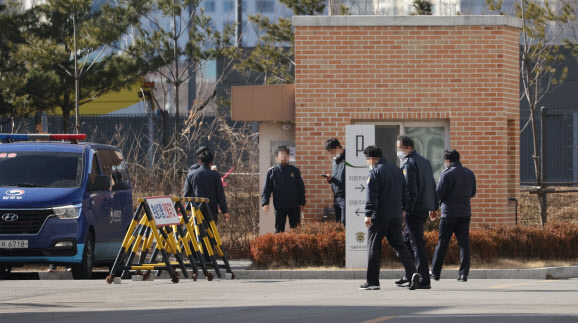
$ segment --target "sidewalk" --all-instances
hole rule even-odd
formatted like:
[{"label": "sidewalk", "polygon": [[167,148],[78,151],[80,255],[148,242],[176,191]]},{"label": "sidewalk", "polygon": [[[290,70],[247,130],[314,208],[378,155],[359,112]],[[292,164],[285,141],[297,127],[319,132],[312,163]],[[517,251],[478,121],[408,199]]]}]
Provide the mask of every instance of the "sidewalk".
[{"label": "sidewalk", "polygon": [[[251,270],[247,269],[251,264],[251,260],[231,260],[230,263],[233,271],[237,279],[248,280],[295,280],[318,279],[363,280],[367,277],[364,269],[354,270],[349,269],[337,270],[293,270],[289,269],[283,270]],[[563,267],[554,267],[527,269],[471,269],[469,276],[470,279],[536,279],[540,280],[551,279],[561,279],[578,278],[578,266],[567,266]],[[23,279],[58,280],[68,280],[73,278],[70,272],[57,272],[53,273],[43,272],[15,272],[19,275],[22,275]],[[380,279],[398,279],[404,276],[404,270],[381,270]],[[458,276],[458,271],[454,269],[442,270],[441,279],[456,279]],[[95,273],[95,278],[106,277],[107,272],[101,271]],[[165,272],[159,279],[164,279],[169,277]],[[201,272],[198,279],[203,279]]]}]

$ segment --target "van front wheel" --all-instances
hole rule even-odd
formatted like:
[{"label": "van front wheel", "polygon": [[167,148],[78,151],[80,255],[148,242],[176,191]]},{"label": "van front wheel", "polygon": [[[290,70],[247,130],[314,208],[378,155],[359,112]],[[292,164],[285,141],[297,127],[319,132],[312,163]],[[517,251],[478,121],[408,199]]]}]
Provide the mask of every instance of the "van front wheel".
[{"label": "van front wheel", "polygon": [[79,264],[72,265],[72,274],[74,279],[88,279],[92,278],[92,273],[94,265],[94,239],[90,230],[87,234],[84,246],[83,254],[82,258],[82,262]]}]

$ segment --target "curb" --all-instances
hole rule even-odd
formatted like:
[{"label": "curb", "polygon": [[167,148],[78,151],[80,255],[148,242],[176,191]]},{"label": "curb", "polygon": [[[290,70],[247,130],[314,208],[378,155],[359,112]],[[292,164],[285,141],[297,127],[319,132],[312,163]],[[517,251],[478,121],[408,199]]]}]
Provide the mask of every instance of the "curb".
[{"label": "curb", "polygon": [[[364,280],[366,277],[366,270],[309,270],[305,271],[295,270],[245,270],[233,268],[237,280],[308,280],[319,279],[342,280]],[[566,266],[564,267],[553,267],[529,269],[480,269],[470,270],[469,279],[531,279],[535,280],[556,279],[563,279],[578,278],[578,266]],[[15,274],[20,275],[26,279],[53,280],[73,280],[71,272],[56,272],[52,273],[44,272],[15,272]],[[404,276],[404,270],[381,270],[380,275],[380,279],[398,279]],[[441,279],[456,279],[458,276],[458,270],[442,270]],[[160,277],[154,277],[157,279],[169,279],[168,275],[165,271]],[[200,272],[199,280],[204,280],[204,276]],[[106,273],[102,272],[100,276],[106,277]],[[222,280],[226,279],[224,276]]]},{"label": "curb", "polygon": [[[536,280],[553,279],[563,279],[578,278],[578,266],[569,266],[567,267],[554,267],[530,269],[485,269],[471,270],[468,278],[473,279],[532,279]],[[346,279],[362,280],[366,279],[366,272],[363,270],[353,270],[301,271],[279,270],[243,270],[235,272],[237,279],[253,280],[256,279],[277,279],[281,280],[294,279]],[[404,276],[405,272],[402,270],[381,270],[380,275],[380,279],[398,279]],[[458,275],[458,270],[443,270],[440,279],[457,279]]]}]

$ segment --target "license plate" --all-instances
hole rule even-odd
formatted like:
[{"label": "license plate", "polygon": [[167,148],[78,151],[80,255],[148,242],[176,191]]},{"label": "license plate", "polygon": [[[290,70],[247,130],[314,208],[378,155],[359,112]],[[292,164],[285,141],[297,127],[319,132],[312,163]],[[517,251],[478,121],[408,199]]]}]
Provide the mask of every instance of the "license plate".
[{"label": "license plate", "polygon": [[28,240],[0,240],[0,248],[5,249],[19,249],[28,248]]}]

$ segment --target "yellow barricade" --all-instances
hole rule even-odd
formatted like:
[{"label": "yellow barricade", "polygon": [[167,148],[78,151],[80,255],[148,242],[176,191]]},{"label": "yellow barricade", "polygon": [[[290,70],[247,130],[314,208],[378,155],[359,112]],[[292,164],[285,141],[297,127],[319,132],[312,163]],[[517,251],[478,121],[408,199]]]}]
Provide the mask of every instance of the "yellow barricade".
[{"label": "yellow barricade", "polygon": [[[206,279],[210,281],[215,277],[208,271],[213,268],[218,278],[222,278],[221,268],[223,268],[235,278],[222,244],[219,234],[208,205],[209,200],[205,198],[159,197],[139,198],[139,204],[128,229],[111,271],[106,280],[109,284],[113,282],[115,277],[127,278],[131,275],[142,275],[145,281],[154,269],[158,277],[163,270],[167,271],[173,283],[178,283],[179,276],[176,270],[180,270],[185,278],[190,278],[187,269],[191,268],[193,273],[191,278],[196,281],[198,277],[198,267],[200,267]],[[218,265],[217,256],[223,260],[223,265]],[[161,262],[156,261],[160,254]],[[137,261],[133,263],[136,257]]]}]

